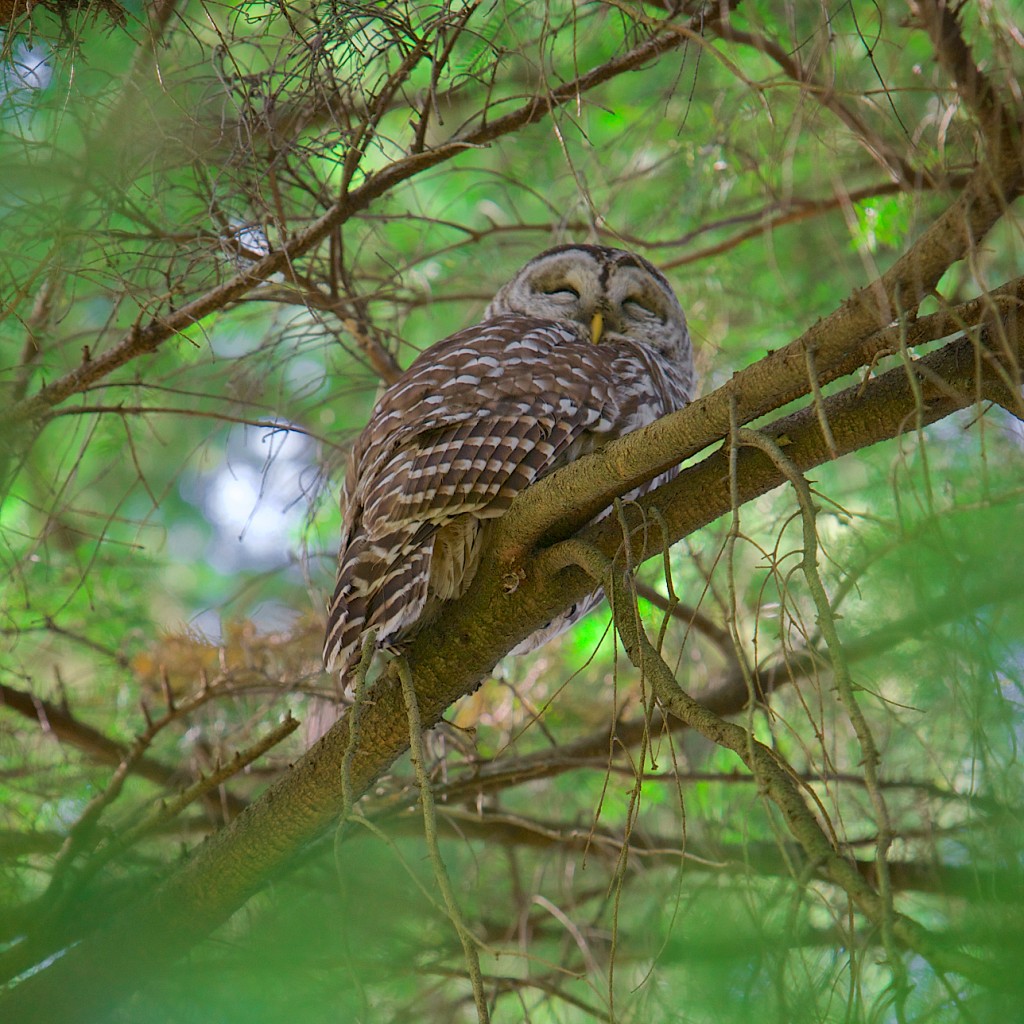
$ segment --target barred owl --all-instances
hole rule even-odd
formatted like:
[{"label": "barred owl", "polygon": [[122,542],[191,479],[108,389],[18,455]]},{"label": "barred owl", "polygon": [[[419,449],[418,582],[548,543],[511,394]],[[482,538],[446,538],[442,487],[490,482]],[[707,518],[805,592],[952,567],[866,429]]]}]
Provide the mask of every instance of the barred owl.
[{"label": "barred owl", "polygon": [[[398,647],[436,614],[442,603],[462,596],[474,576],[488,521],[502,515],[516,495],[536,480],[612,440],[691,402],[695,385],[692,352],[685,317],[668,281],[644,258],[622,250],[592,245],[562,245],[536,256],[493,298],[480,324],[459,332],[427,349],[381,397],[350,453],[342,497],[344,515],[336,588],[329,605],[324,660],[328,671],[339,670],[344,680],[359,658],[361,633],[376,627],[378,646]],[[524,641],[514,653],[531,651],[576,621],[602,598],[599,591]],[[636,491],[642,494],[667,478],[667,474]]]}]

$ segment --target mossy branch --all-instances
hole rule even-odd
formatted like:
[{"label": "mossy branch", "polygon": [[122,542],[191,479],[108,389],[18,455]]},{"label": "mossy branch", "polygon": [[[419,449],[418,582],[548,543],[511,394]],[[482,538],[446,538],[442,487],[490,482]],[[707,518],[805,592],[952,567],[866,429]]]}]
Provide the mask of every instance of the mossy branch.
[{"label": "mossy branch", "polygon": [[[350,722],[346,716],[283,777],[222,831],[212,837],[158,889],[9,993],[0,1005],[8,1020],[102,1019],[111,1004],[169,965],[223,922],[313,839],[330,826],[410,744],[407,711],[397,673],[388,670],[369,689],[361,704],[357,742],[350,744]],[[544,485],[533,488],[516,501],[525,514],[502,519],[470,590],[416,639],[407,651],[423,727],[430,729],[453,702],[476,688],[506,651],[594,587],[591,578],[571,562],[559,545],[524,555],[523,522],[551,520],[593,503],[595,495],[621,492],[625,481],[657,474],[673,442],[661,421],[563,470]],[[1013,311],[972,338],[962,337],[929,356],[831,396],[761,428],[762,435],[785,442],[786,457],[800,472],[989,399],[1011,407],[1024,355],[1024,319]],[[672,542],[712,522],[732,508],[727,451],[719,450],[640,501],[644,516],[656,508]],[[745,448],[736,454],[738,499],[745,503],[786,481],[779,467],[761,452]],[[610,517],[579,531],[578,538],[611,559],[622,543],[621,526]],[[661,552],[665,543],[660,530],[637,534],[631,543],[637,561]],[[513,556],[526,575],[517,592],[507,595],[502,586]],[[685,431],[683,452],[715,441],[716,430],[697,440],[695,424]],[[820,415],[827,416],[832,441],[821,435]]]}]

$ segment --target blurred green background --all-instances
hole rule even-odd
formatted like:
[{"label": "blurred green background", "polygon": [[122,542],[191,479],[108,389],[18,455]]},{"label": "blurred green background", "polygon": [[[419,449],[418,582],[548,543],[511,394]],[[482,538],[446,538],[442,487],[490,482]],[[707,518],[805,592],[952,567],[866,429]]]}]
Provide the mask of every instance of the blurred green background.
[{"label": "blurred green background", "polygon": [[[389,187],[281,273],[61,403],[26,433],[7,430],[0,511],[0,684],[0,968],[14,982],[116,912],[293,762],[309,740],[302,729],[176,816],[138,829],[155,802],[252,745],[288,712],[306,719],[310,700],[339,697],[318,663],[325,595],[332,587],[345,447],[366,422],[389,358],[404,368],[421,349],[478,319],[490,296],[533,254],[560,241],[597,241],[640,251],[668,274],[689,316],[705,394],[794,337],[892,264],[953,197],[981,154],[975,126],[902,4],[817,4],[736,4],[728,39],[706,11],[708,30],[511,133]],[[430,737],[444,855],[480,955],[495,1021],[847,1022],[1015,1020],[1021,982],[1003,969],[1021,956],[1021,674],[1024,658],[1021,424],[1002,410],[978,405],[926,429],[815,470],[821,567],[876,745],[890,819],[893,902],[945,943],[997,964],[1005,985],[976,986],[906,953],[893,965],[880,935],[798,853],[781,820],[731,753],[657,725],[646,746],[600,743],[614,722],[640,722],[647,694],[613,641],[605,608],[532,657],[509,660]],[[0,388],[9,407],[114,348],[134,326],[157,320],[243,271],[406,154],[508,113],[644,43],[660,18],[700,29],[696,6],[583,3],[180,3],[41,8],[0,32]],[[155,987],[133,996],[116,1019],[136,1022],[476,1020],[457,934],[438,903],[408,763],[401,761],[360,806],[377,827],[326,837]],[[671,552],[671,584],[707,627],[643,600],[641,610],[689,693],[711,693],[740,661],[792,671],[792,681],[739,719],[790,762],[843,851],[870,865],[879,823],[864,785],[863,754],[826,668],[796,665],[817,634],[814,608],[797,568],[802,544],[793,491],[785,487],[698,532]],[[1021,220],[1012,205],[996,229],[945,277],[921,314],[970,298],[1022,274]],[[963,28],[978,61],[1009,96],[1023,73],[1018,3],[967,4]],[[122,781],[88,729],[125,748],[166,712],[168,696],[207,695],[151,733],[144,755],[168,769],[162,784],[133,768]],[[668,594],[661,565],[642,570],[653,593]],[[46,706],[69,715],[69,736],[47,721]],[[36,700],[36,715],[17,712],[14,691]],[[918,177],[894,183],[896,157]],[[807,72],[798,83],[779,54]]]}]

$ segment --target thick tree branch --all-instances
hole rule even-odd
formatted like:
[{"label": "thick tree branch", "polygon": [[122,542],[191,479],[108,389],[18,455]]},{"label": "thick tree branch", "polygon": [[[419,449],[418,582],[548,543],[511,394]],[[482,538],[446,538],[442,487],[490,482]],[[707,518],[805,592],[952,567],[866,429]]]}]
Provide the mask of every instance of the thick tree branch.
[{"label": "thick tree branch", "polygon": [[[207,841],[163,886],[7,995],[0,1009],[19,1021],[102,1018],[111,1004],[183,954],[229,916],[319,833],[335,825],[343,808],[342,766],[347,763],[352,795],[357,796],[409,746],[402,691],[394,672],[387,672],[371,687],[361,712],[358,743],[350,750],[348,715],[228,827]],[[508,552],[522,550],[521,526],[506,516],[465,599],[447,607],[441,617],[412,643],[408,651],[424,728],[432,727],[454,700],[476,688],[504,652],[591,590],[593,582],[555,547],[523,561],[527,579],[513,595],[503,589]],[[1012,315],[974,340],[963,338],[913,364],[918,378],[912,383],[903,367],[826,399],[823,408],[840,455],[942,418],[985,397],[1008,397],[1007,377],[1024,358],[1024,318]],[[719,451],[642,500],[641,509],[658,508],[670,536],[634,537],[634,551],[645,557],[719,517],[731,508],[726,454]],[[654,475],[646,450],[664,445],[663,427],[658,422],[607,453],[593,455],[558,474],[574,482],[561,493],[535,487],[519,501],[524,507],[537,500],[567,510],[615,489],[639,467]],[[790,461],[803,472],[834,457],[820,431],[818,410],[812,405],[761,430],[783,444]],[[740,501],[750,500],[784,482],[777,467],[757,451],[742,450],[737,463]],[[620,527],[609,518],[586,528],[579,537],[611,558],[622,543]],[[714,428],[698,439],[695,428],[682,433],[681,457],[695,439],[701,448],[715,439]],[[694,405],[696,423],[704,422],[704,411]],[[924,395],[924,408],[917,408],[917,391]]]},{"label": "thick tree branch", "polygon": [[[599,454],[606,467],[607,491],[597,492],[590,486],[590,471],[582,462],[536,484],[530,501],[515,503],[505,518],[505,535],[518,546],[502,554],[511,561],[543,539],[567,535],[610,504],[611,500],[689,458],[714,441],[728,436],[733,420],[740,426],[811,392],[805,353],[813,351],[820,384],[828,383],[901,348],[935,340],[988,321],[1003,313],[1013,316],[1024,308],[1024,276],[990,293],[956,307],[919,319],[873,331],[870,319],[864,324],[864,337],[850,337],[851,320],[859,318],[863,310],[850,309],[851,300],[785,348],[736,373],[726,385],[656,423],[644,432],[613,441]],[[1008,352],[1008,387],[998,389],[994,400],[1022,407],[1010,381],[1020,380],[1020,369]],[[822,325],[835,320],[842,344],[821,333]],[[998,336],[991,343],[998,348]]]}]

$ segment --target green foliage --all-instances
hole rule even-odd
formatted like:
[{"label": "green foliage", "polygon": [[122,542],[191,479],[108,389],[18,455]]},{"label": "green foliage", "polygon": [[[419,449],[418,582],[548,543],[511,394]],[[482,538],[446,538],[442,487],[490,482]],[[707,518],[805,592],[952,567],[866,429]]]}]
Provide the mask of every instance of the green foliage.
[{"label": "green foliage", "polygon": [[[321,621],[341,520],[337,499],[348,444],[366,421],[386,370],[476,319],[489,297],[529,255],[570,238],[636,248],[666,271],[687,310],[707,393],[798,335],[894,264],[954,199],[988,144],[925,32],[907,24],[903,5],[738,4],[727,26],[708,12],[614,3],[199,4],[186,0],[157,15],[129,5],[127,29],[65,10],[63,25],[40,8],[6,33],[0,97],[0,405],[12,410],[79,374],[297,240],[330,209],[345,213],[285,264],[59,401],[0,427],[0,706],[0,970],[15,982],[100,928],[296,762],[312,737],[298,731],[258,756],[252,748],[289,711],[308,719],[339,693],[318,667]],[[734,718],[784,759],[829,838],[877,886],[879,792],[890,816],[891,901],[949,950],[966,950],[1004,974],[1001,987],[944,971],[918,952],[894,946],[851,896],[805,857],[776,807],[734,754],[665,722],[601,610],[531,658],[509,659],[430,736],[442,852],[480,956],[494,1021],[870,1022],[1011,1020],[1019,1007],[1020,907],[1020,755],[1024,610],[1020,421],[971,394],[962,413],[814,470],[819,565],[861,708],[879,751],[880,784],[871,792],[862,741],[837,691],[812,594],[799,567],[805,541],[792,487],[779,488],[687,538],[664,565],[643,566],[638,614],[684,688],[699,699],[732,694]],[[400,761],[356,807],[367,823],[341,825],[169,972],[118,1009],[120,1021],[475,1020],[462,950],[431,870],[411,767]],[[1022,274],[1020,213],[1008,203],[1002,222],[925,295],[889,316],[946,310]],[[965,8],[963,32],[1000,96],[1013,98],[1023,69],[1006,31],[1015,11],[998,3]],[[557,89],[655,37],[664,18],[689,40],[556,104]],[[544,116],[402,177],[395,166],[533,104]],[[146,817],[190,784],[193,798],[163,821]],[[872,371],[910,365],[922,348],[885,354]],[[245,762],[216,786],[202,782],[242,750]],[[774,672],[774,689],[755,705],[745,701]],[[379,195],[351,200],[392,173]]]}]

